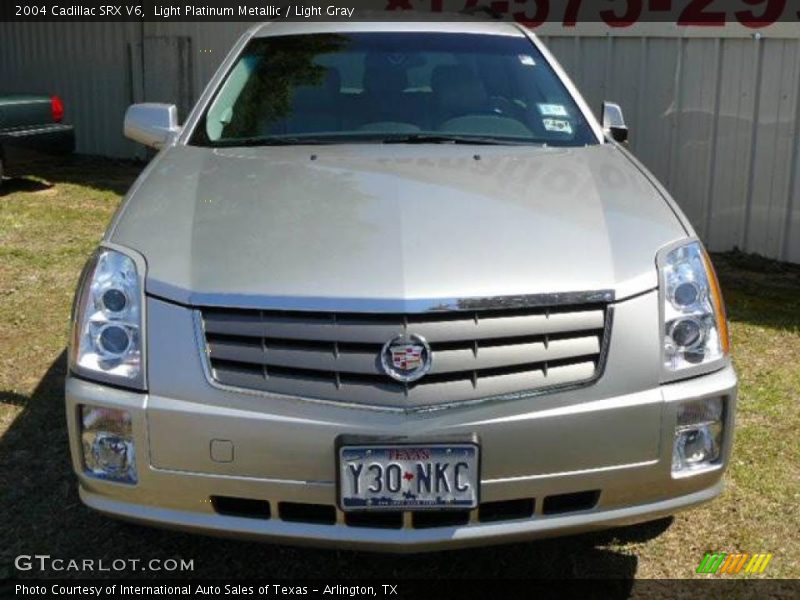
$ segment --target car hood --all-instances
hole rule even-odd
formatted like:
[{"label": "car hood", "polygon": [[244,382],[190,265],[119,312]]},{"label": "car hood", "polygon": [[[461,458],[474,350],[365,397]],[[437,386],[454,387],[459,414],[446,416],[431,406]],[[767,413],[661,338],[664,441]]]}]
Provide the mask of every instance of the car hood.
[{"label": "car hood", "polygon": [[687,235],[679,220],[651,183],[618,148],[608,144],[584,148],[545,148],[517,146],[397,145],[356,144],[218,149],[176,146],[162,153],[140,179],[108,235],[108,241],[139,251],[147,260],[147,292],[182,303],[267,308],[412,310],[416,302],[447,302],[458,299],[610,290],[620,299],[658,286],[654,255],[661,246]]}]

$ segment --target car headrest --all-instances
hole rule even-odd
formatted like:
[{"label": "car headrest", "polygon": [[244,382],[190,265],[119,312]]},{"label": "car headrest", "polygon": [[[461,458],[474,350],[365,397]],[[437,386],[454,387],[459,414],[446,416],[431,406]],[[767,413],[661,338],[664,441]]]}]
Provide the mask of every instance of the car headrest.
[{"label": "car headrest", "polygon": [[328,67],[326,71],[324,85],[323,87],[330,93],[339,93],[341,89],[341,78],[340,74],[338,70],[334,68]]},{"label": "car headrest", "polygon": [[403,92],[408,86],[408,78],[406,69],[400,65],[387,64],[380,65],[369,65],[365,68],[363,86],[366,93],[378,95],[387,94],[398,94]]},{"label": "car headrest", "polygon": [[322,81],[317,85],[306,85],[295,88],[293,96],[293,104],[296,110],[302,110],[308,108],[313,108],[323,103],[336,101],[341,88],[341,77],[337,69],[328,68]]},{"label": "car headrest", "polygon": [[471,68],[461,65],[439,65],[433,71],[431,81],[432,90],[440,109],[450,114],[462,114],[485,108],[488,100],[488,95],[482,82]]}]

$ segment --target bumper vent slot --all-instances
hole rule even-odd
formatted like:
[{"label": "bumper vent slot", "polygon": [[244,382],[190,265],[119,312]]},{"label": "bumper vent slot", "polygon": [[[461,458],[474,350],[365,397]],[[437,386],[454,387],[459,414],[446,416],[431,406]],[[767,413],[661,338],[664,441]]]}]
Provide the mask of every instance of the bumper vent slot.
[{"label": "bumper vent slot", "polygon": [[336,523],[336,511],[334,506],[315,504],[284,502],[280,502],[278,505],[279,516],[281,520],[292,522],[332,525]]},{"label": "bumper vent slot", "polygon": [[568,513],[593,509],[597,504],[600,494],[600,490],[593,490],[587,491],[549,496],[544,499],[542,509],[543,515],[550,515]]},{"label": "bumper vent slot", "polygon": [[[590,384],[601,372],[610,327],[606,303],[562,307],[389,314],[245,310],[212,308],[200,309],[211,375],[218,383],[237,388],[366,405],[410,409],[571,385]],[[431,371],[418,381],[407,385],[393,380],[382,370],[380,352],[386,342],[401,333],[421,335],[429,342],[432,353]]]},{"label": "bumper vent slot", "polygon": [[453,527],[466,525],[469,521],[469,511],[426,511],[424,512],[415,512],[412,516],[412,523],[414,528],[419,529],[442,527]]},{"label": "bumper vent slot", "polygon": [[217,513],[223,515],[249,518],[266,519],[271,519],[271,509],[269,501],[233,497],[217,496],[212,496],[211,499],[212,506]]},{"label": "bumper vent slot", "polygon": [[351,512],[345,513],[345,524],[352,527],[391,529],[401,529],[403,526],[403,516],[402,512],[389,511],[385,512]]},{"label": "bumper vent slot", "polygon": [[495,522],[531,518],[534,513],[535,503],[533,499],[521,499],[517,500],[502,501],[482,503],[479,508],[479,514],[478,518],[480,522]]},{"label": "bumper vent slot", "polygon": [[[478,521],[482,523],[522,520],[534,518],[535,499],[515,499],[513,500],[481,503],[477,511]],[[283,521],[315,524],[332,525],[336,524],[336,507],[331,505],[285,502],[278,502],[278,516]],[[257,519],[271,519],[270,501],[222,496],[211,496],[211,502],[216,514]],[[600,494],[599,490],[554,495],[545,498],[542,509],[543,515],[553,515],[588,510],[596,507]],[[411,515],[411,526],[416,529],[465,526],[470,523],[470,511],[466,510],[415,511]],[[404,528],[403,511],[387,511],[383,512],[344,512],[344,524],[349,527],[387,529],[400,529]]]}]

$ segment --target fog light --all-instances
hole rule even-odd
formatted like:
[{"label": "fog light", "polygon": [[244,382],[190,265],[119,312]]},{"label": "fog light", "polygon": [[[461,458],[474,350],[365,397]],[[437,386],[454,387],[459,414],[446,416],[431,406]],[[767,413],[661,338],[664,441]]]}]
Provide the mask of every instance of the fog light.
[{"label": "fog light", "polygon": [[98,466],[105,471],[111,473],[120,473],[124,472],[129,468],[128,453],[129,448],[126,440],[117,436],[102,433],[95,436],[91,449],[92,457]]},{"label": "fog light", "polygon": [[710,467],[720,459],[723,428],[722,415],[722,398],[712,398],[702,400],[683,403],[678,407],[673,448],[672,467],[673,474],[682,474]]},{"label": "fog light", "polygon": [[81,433],[84,467],[86,473],[95,477],[126,483],[136,483],[137,479],[136,471],[135,446],[133,438],[130,413],[122,410],[89,406],[81,406]]}]

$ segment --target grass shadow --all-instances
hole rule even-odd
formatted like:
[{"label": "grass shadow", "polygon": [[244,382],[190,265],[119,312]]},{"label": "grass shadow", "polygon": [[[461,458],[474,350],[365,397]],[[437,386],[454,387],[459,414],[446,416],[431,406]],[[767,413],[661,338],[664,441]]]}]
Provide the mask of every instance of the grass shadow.
[{"label": "grass shadow", "polygon": [[[81,557],[110,560],[117,558],[163,559],[180,557],[194,560],[194,572],[168,574],[172,577],[212,578],[381,578],[388,579],[423,578],[603,578],[623,580],[619,597],[627,597],[637,570],[638,557],[604,548],[604,544],[631,534],[637,539],[663,530],[628,528],[608,532],[509,545],[403,556],[336,550],[312,549],[207,537],[140,526],[111,519],[91,511],[80,502],[70,460],[63,402],[66,357],[63,352],[50,368],[29,399],[12,393],[3,393],[4,401],[26,406],[0,440],[0,503],[7,518],[0,520],[0,538],[6,541],[0,548],[0,569],[10,576],[31,577],[82,577],[81,572],[15,572],[13,565],[14,556],[39,552],[66,558]],[[158,578],[162,573],[117,572],[108,574],[98,573],[91,575]]]},{"label": "grass shadow", "polygon": [[0,391],[0,404],[4,404],[12,406],[25,406],[29,400],[29,398],[25,396],[12,392],[4,391]]},{"label": "grass shadow", "polygon": [[800,265],[778,262],[755,255],[734,251],[732,252],[713,254],[713,261],[718,274],[728,310],[728,318],[733,322],[742,322],[769,328],[794,332],[800,330]]},{"label": "grass shadow", "polygon": [[0,186],[0,198],[17,192],[30,193],[45,191],[53,188],[53,184],[30,178],[12,177],[3,180]]}]

